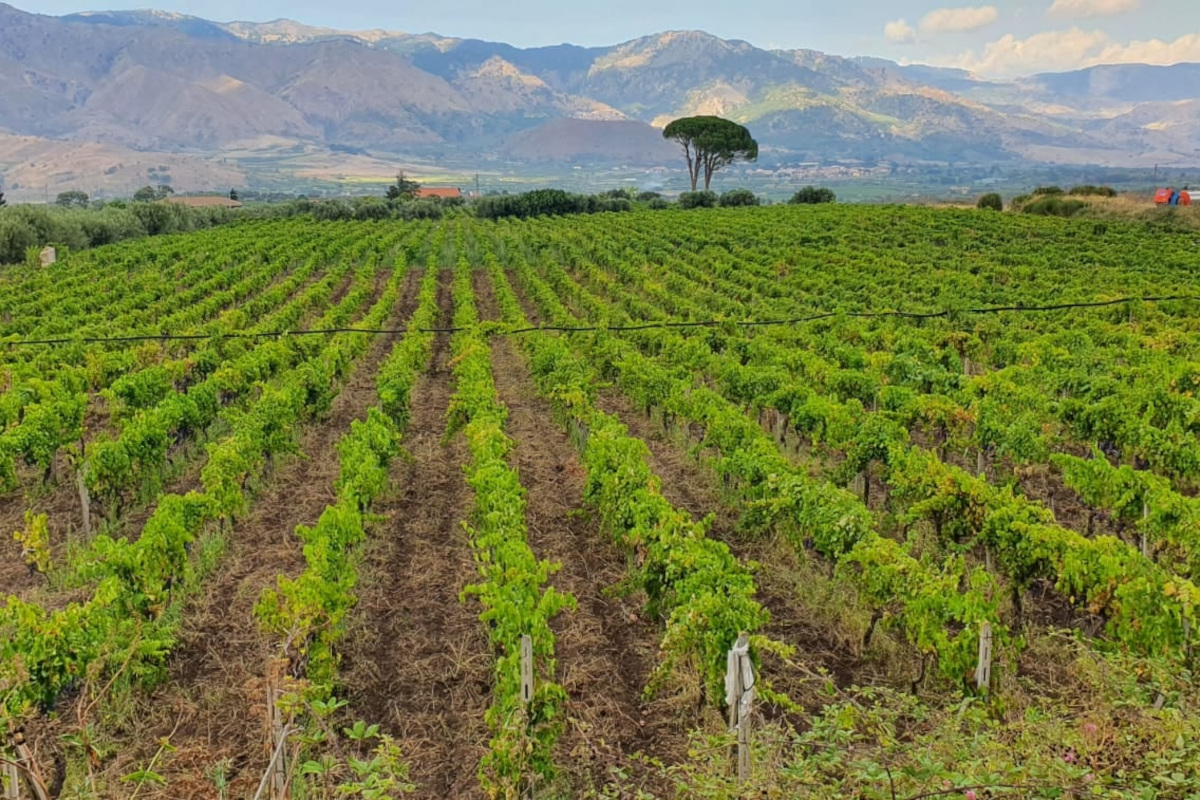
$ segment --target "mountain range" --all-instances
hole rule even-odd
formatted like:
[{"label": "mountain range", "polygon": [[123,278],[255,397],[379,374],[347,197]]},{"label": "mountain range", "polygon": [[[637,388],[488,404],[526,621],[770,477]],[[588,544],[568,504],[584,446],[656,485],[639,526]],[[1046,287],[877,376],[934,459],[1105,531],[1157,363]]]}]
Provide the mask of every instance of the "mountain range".
[{"label": "mountain range", "polygon": [[288,21],[220,23],[158,11],[95,12],[56,17],[27,13],[0,2],[0,166],[8,184],[35,184],[38,141],[69,162],[71,147],[100,146],[110,153],[115,176],[141,172],[172,158],[198,160],[212,167],[214,185],[226,183],[237,166],[230,153],[316,152],[348,158],[412,157],[430,161],[476,157],[500,162],[675,164],[677,152],[658,131],[672,117],[717,113],[748,125],[760,143],[763,165],[820,162],[1066,163],[1129,166],[1200,164],[1200,63],[1170,66],[1119,65],[1005,81],[987,80],[966,71],[831,55],[809,50],[769,50],[695,31],[662,32],[610,47],[554,46],[522,49],[501,43],[384,31],[337,31]]}]

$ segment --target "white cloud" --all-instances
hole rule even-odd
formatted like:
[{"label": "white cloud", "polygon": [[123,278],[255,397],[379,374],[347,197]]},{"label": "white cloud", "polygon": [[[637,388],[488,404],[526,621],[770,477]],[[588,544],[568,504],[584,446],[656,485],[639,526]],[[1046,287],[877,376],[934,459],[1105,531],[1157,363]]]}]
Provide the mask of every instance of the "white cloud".
[{"label": "white cloud", "polygon": [[1071,70],[1102,64],[1126,63],[1171,64],[1187,61],[1200,61],[1200,31],[1166,42],[1157,39],[1131,42],[1124,44],[1114,41],[1108,34],[1098,30],[1088,31],[1076,27],[1066,30],[1041,32],[1022,40],[1010,34],[987,44],[982,53],[968,51],[943,63],[987,75],[1002,76],[1026,75],[1038,72]]},{"label": "white cloud", "polygon": [[1184,62],[1200,62],[1200,30],[1195,33],[1187,34],[1169,42],[1156,39],[1132,42],[1125,45],[1111,44],[1091,60],[1090,64],[1115,63],[1141,63],[1167,65]]},{"label": "white cloud", "polygon": [[884,30],[885,38],[890,42],[897,44],[906,44],[913,43],[916,38],[916,30],[903,19],[899,19],[892,22],[887,23]]},{"label": "white cloud", "polygon": [[930,12],[921,19],[919,26],[921,32],[930,34],[970,32],[986,26],[996,21],[998,14],[997,8],[989,5],[977,7],[941,8]]},{"label": "white cloud", "polygon": [[1110,16],[1120,14],[1140,8],[1141,0],[1055,0],[1046,13],[1050,16],[1064,18],[1084,18]]}]

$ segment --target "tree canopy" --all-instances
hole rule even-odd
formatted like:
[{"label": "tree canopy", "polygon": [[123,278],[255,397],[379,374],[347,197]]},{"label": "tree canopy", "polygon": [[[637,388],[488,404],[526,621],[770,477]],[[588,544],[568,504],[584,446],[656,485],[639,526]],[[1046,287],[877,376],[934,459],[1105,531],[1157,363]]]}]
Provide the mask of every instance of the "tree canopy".
[{"label": "tree canopy", "polygon": [[62,192],[57,195],[55,203],[61,207],[73,207],[86,208],[89,202],[89,197],[87,193],[77,190]]},{"label": "tree canopy", "polygon": [[150,186],[145,186],[135,192],[133,196],[133,200],[139,202],[151,202],[164,199],[169,195],[174,194],[174,190],[168,185],[164,184],[160,184],[157,188]]},{"label": "tree canopy", "polygon": [[754,162],[758,155],[758,145],[747,128],[734,122],[713,116],[698,116],[678,119],[667,125],[663,132],[664,138],[676,141],[683,147],[687,162],[692,191],[696,191],[699,177],[703,172],[705,191],[710,188],[712,176],[718,170],[738,160]]},{"label": "tree canopy", "polygon": [[825,187],[806,186],[795,193],[789,201],[790,204],[815,204],[832,203],[836,202],[836,196],[832,189]]},{"label": "tree canopy", "polygon": [[386,197],[389,201],[406,200],[414,199],[421,185],[416,181],[407,179],[404,172],[398,172],[395,184],[387,186]]}]

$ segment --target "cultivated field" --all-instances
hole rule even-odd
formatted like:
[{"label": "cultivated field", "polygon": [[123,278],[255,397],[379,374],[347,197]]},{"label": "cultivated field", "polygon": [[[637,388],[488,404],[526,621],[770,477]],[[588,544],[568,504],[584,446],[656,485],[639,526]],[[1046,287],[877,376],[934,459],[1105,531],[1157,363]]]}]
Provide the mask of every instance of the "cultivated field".
[{"label": "cultivated field", "polygon": [[[3,754],[25,797],[233,797],[864,797],[1186,798],[1200,796],[1200,737],[1193,642],[1200,603],[1200,306],[1197,236],[1132,222],[1035,218],[970,210],[792,206],[484,222],[463,215],[431,223],[257,221],[90,250],[41,271],[13,267],[0,287],[0,595],[0,718],[11,733]],[[726,654],[744,631],[756,669],[750,776],[739,784],[727,732]]]}]

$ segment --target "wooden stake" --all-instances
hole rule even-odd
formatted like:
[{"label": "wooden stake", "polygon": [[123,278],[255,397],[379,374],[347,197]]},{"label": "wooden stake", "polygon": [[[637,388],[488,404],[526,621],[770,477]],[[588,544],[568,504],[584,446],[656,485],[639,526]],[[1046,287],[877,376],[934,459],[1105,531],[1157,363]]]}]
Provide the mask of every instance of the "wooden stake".
[{"label": "wooden stake", "polygon": [[288,664],[287,659],[273,659],[268,663],[267,686],[267,710],[270,733],[270,745],[273,756],[267,772],[270,776],[268,796],[276,800],[283,800],[286,793],[287,775],[286,758],[283,753],[285,736],[285,727],[282,714],[278,702],[282,694],[281,682]]},{"label": "wooden stake", "polygon": [[736,733],[736,758],[738,783],[744,783],[750,778],[751,762],[751,721],[755,679],[752,662],[749,655],[749,634],[742,631],[736,643],[727,653],[726,700],[729,711],[729,728],[731,733]]},{"label": "wooden stake", "polygon": [[533,648],[531,635],[523,635],[520,644],[520,671],[521,693],[522,702],[527,706],[532,702],[534,689]]},{"label": "wooden stake", "polygon": [[[4,765],[5,795],[4,793],[5,800],[20,800],[20,778],[18,768],[11,760],[7,760]],[[6,750],[3,755],[7,759],[10,757]]]},{"label": "wooden stake", "polygon": [[36,800],[50,800],[50,795],[46,789],[44,781],[41,776],[32,752],[24,740],[23,734],[18,730],[13,737],[13,745],[21,768],[26,774],[26,782]]},{"label": "wooden stake", "polygon": [[[1144,558],[1152,558],[1148,536],[1144,529],[1141,533],[1141,551]],[[1143,521],[1149,518],[1149,512],[1148,503],[1144,500],[1143,507]]]},{"label": "wooden stake", "polygon": [[[520,643],[520,672],[521,698],[527,720],[534,693],[534,658],[532,637],[528,635],[522,635]],[[534,800],[536,775],[531,774],[527,776],[527,782],[521,794],[527,800]]]},{"label": "wooden stake", "polygon": [[975,679],[978,690],[985,693],[989,691],[991,680],[993,641],[992,627],[990,622],[983,622],[980,627],[978,660]]},{"label": "wooden stake", "polygon": [[76,474],[76,482],[81,504],[85,542],[91,542],[90,503],[90,497],[86,485],[82,467]]},{"label": "wooden stake", "polygon": [[[866,498],[867,492],[868,481],[865,471],[861,471],[855,475],[852,481],[852,490],[855,495]],[[867,499],[864,499],[865,504]]]}]

